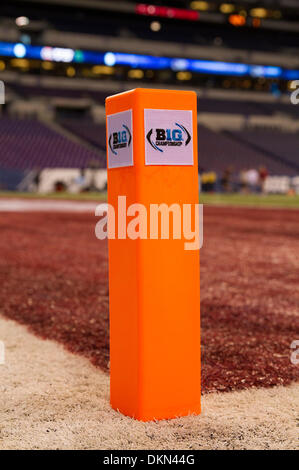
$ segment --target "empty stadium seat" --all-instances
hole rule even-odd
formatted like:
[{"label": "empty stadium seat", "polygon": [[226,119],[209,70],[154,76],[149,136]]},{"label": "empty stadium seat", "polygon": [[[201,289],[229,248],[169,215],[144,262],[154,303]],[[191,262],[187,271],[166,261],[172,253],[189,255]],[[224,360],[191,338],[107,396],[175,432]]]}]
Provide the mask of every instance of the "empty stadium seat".
[{"label": "empty stadium seat", "polygon": [[[204,169],[209,170],[213,170],[219,173],[224,171],[224,169],[231,165],[236,173],[243,169],[251,167],[257,168],[262,165],[267,167],[268,171],[273,174],[281,175],[297,175],[298,171],[283,161],[285,155],[288,155],[282,146],[276,145],[280,152],[276,151],[281,158],[272,158],[265,152],[263,152],[263,147],[259,150],[237,139],[241,133],[235,132],[215,132],[201,125],[198,131],[199,153],[199,165]],[[294,152],[298,149],[298,145],[294,147],[296,142],[292,141],[290,153]],[[252,139],[255,139],[256,131],[249,131]],[[264,131],[261,131],[261,143],[263,140]]]},{"label": "empty stadium seat", "polygon": [[1,152],[0,157],[0,167],[5,168],[25,169],[40,168],[75,168],[86,167],[92,161],[97,161],[100,167],[105,167],[106,163],[103,153],[93,151],[81,144],[71,140],[49,128],[44,124],[36,120],[23,119],[25,120],[7,118],[5,117],[0,119],[1,130],[0,137]]},{"label": "empty stadium seat", "polygon": [[60,123],[67,129],[88,142],[93,145],[105,151],[106,145],[106,129],[105,124],[101,124],[90,121],[83,121],[72,119],[68,120],[65,120]]}]

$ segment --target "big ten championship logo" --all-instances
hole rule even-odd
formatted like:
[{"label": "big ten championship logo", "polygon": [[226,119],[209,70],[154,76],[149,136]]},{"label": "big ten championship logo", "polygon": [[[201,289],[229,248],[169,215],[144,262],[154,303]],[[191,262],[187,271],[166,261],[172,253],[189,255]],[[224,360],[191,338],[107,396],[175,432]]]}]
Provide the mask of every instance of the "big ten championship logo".
[{"label": "big ten championship logo", "polygon": [[109,146],[111,151],[114,155],[118,155],[118,154],[117,150],[129,147],[131,144],[132,138],[131,133],[128,127],[124,124],[122,124],[122,130],[116,131],[117,132],[112,132],[109,137]]},{"label": "big ten championship logo", "polygon": [[147,139],[150,144],[152,148],[160,152],[163,152],[163,147],[167,146],[174,147],[186,146],[190,143],[191,139],[190,133],[185,126],[177,122],[175,122],[173,126],[169,128],[151,128],[147,134]]},{"label": "big ten championship logo", "polygon": [[133,166],[133,144],[134,138],[132,130],[132,109],[113,114],[107,116],[107,132],[108,140],[107,144],[108,150],[108,169],[112,168],[116,168],[129,166]]},{"label": "big ten championship logo", "polygon": [[192,110],[177,110],[155,109],[144,109],[145,133],[145,165],[193,165],[193,125]]}]

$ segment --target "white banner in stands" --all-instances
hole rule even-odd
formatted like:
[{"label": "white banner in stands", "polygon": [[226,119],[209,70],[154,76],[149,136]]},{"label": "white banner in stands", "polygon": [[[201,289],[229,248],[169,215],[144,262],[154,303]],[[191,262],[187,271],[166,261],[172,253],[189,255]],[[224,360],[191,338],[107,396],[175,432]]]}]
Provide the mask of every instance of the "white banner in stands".
[{"label": "white banner in stands", "polygon": [[284,176],[270,176],[266,178],[264,189],[266,193],[283,194],[287,194],[291,190],[295,191],[296,194],[299,194],[299,176],[292,177]]},{"label": "white banner in stands", "polygon": [[37,189],[34,187],[30,190],[36,190],[40,193],[47,193],[54,192],[57,182],[62,183],[70,193],[79,193],[86,187],[94,186],[98,191],[105,190],[107,183],[107,169],[101,169],[93,170],[88,168],[84,170],[83,181],[80,181],[82,177],[82,170],[74,168],[46,168],[40,172],[40,181]]}]

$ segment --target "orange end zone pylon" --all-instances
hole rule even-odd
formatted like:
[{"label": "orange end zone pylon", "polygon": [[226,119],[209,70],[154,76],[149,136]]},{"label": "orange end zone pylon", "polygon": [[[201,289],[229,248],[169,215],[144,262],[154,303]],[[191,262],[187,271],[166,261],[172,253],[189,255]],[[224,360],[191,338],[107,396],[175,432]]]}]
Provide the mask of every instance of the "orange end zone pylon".
[{"label": "orange end zone pylon", "polygon": [[[117,239],[109,239],[110,352],[110,390],[112,407],[126,415],[145,421],[156,419],[166,419],[200,412],[200,301],[199,278],[199,249],[189,251],[184,249],[185,239],[129,239],[122,228],[118,226],[119,233]],[[118,206],[118,196],[126,196],[126,206],[136,203],[142,204],[150,211],[150,204],[198,204],[197,123],[196,93],[187,91],[136,89],[106,98],[108,178],[108,203],[114,206],[117,221],[119,226],[123,217]]]}]

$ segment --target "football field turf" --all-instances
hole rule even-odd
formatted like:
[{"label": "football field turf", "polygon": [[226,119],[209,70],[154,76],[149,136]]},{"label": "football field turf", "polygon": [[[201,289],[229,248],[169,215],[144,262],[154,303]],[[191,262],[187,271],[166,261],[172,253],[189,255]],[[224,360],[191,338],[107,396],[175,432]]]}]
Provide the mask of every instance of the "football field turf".
[{"label": "football field turf", "polygon": [[298,365],[291,364],[291,343],[299,337],[299,306],[299,219],[297,210],[267,208],[263,209],[207,205],[204,210],[204,245],[201,251],[201,314],[203,414],[198,417],[189,417],[167,422],[143,424],[121,416],[109,408],[109,342],[107,242],[96,239],[94,229],[97,220],[90,208],[84,213],[31,211],[27,212],[0,212],[0,339],[6,343],[6,364],[1,366],[4,406],[0,412],[4,448],[19,448],[21,435],[23,448],[132,448],[173,448],[177,449],[188,448],[296,448],[296,419],[299,373]]},{"label": "football field turf", "polygon": [[[201,193],[200,198],[200,203],[206,204],[217,205],[251,206],[256,207],[269,207],[292,208],[299,209],[299,195],[279,195],[275,194],[271,195],[251,194],[244,194],[234,193],[230,194],[212,193]],[[105,201],[107,197],[106,192],[97,193],[93,192],[74,194],[62,192],[45,194],[11,192],[0,192],[0,198],[13,198],[44,199],[71,200],[78,200]]]}]

